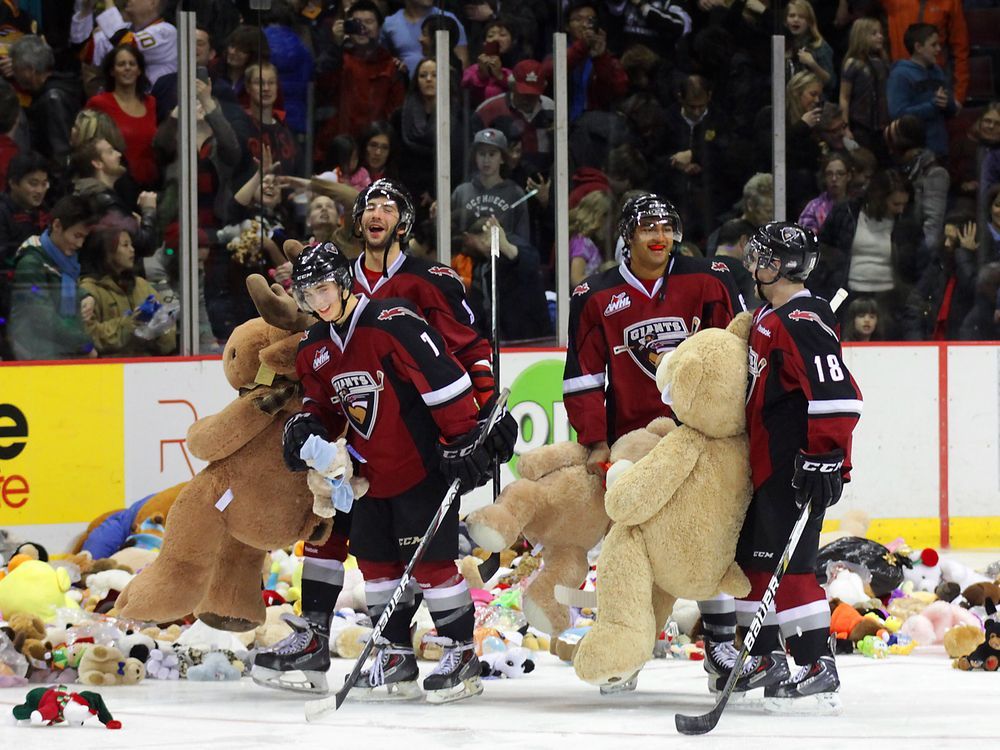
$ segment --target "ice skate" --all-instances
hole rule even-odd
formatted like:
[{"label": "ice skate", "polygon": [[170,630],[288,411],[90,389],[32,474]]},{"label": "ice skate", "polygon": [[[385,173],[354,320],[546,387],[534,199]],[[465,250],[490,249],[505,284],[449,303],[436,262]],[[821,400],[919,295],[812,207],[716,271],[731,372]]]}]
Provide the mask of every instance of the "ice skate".
[{"label": "ice skate", "polygon": [[817,715],[838,715],[842,709],[839,693],[840,684],[834,657],[830,655],[823,655],[815,662],[800,668],[796,674],[780,683],[766,688],[763,708],[768,712]]},{"label": "ice skate", "polygon": [[[789,677],[789,670],[784,652],[777,650],[767,655],[761,656],[752,656],[745,662],[740,676],[735,683],[730,701],[737,696],[741,696],[753,690],[770,686],[776,686]],[[729,669],[717,677],[714,686],[710,683],[710,691],[715,693],[723,690],[729,678],[729,672],[735,661],[735,655]]]},{"label": "ice skate", "polygon": [[634,691],[637,685],[638,670],[625,680],[621,680],[617,682],[610,682],[600,686],[600,695],[614,695]]},{"label": "ice skate", "polygon": [[481,667],[472,641],[459,642],[443,637],[432,637],[426,639],[444,647],[444,652],[439,663],[432,673],[424,681],[423,685],[427,695],[427,702],[437,704],[457,701],[477,695],[483,692],[481,680]]},{"label": "ice skate", "polygon": [[415,655],[412,646],[405,644],[391,644],[384,641],[369,668],[359,674],[350,695],[353,699],[363,702],[378,702],[420,699],[423,694],[418,683],[419,672]]},{"label": "ice skate", "polygon": [[293,630],[292,634],[270,648],[259,652],[255,656],[251,676],[256,684],[266,687],[300,692],[324,694],[328,691],[326,674],[330,666],[329,639],[327,634],[316,628],[304,619],[287,613],[281,617]]}]

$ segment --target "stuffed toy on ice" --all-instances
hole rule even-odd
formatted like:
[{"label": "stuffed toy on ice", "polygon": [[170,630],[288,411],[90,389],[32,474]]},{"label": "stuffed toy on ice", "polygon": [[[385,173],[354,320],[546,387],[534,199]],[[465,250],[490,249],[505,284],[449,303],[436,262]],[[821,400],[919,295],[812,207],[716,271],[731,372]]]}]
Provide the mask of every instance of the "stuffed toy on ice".
[{"label": "stuffed toy on ice", "polygon": [[51,726],[63,724],[70,726],[81,726],[88,720],[95,717],[109,729],[120,729],[122,725],[109,712],[100,694],[90,691],[73,692],[63,685],[49,687],[40,687],[29,691],[23,703],[15,706],[12,711],[14,719],[19,722],[28,722],[33,726]]},{"label": "stuffed toy on ice", "polygon": [[579,678],[599,686],[627,680],[651,657],[657,636],[677,596],[702,601],[723,592],[738,597],[749,594],[750,584],[734,560],[737,541],[752,492],[745,420],[750,314],[742,314],[726,329],[704,329],[685,341],[659,364],[656,383],[681,423],[609,488],[605,500],[607,512],[614,523],[603,543],[597,566],[597,621],[580,644],[573,660]]},{"label": "stuffed toy on ice", "polygon": [[[568,608],[555,600],[555,588],[560,585],[575,589],[583,582],[589,569],[587,554],[604,536],[610,524],[604,505],[605,487],[601,477],[588,473],[586,466],[588,449],[576,442],[561,442],[531,450],[519,458],[518,468],[521,478],[506,486],[495,504],[475,511],[465,519],[469,532],[474,541],[489,552],[499,552],[512,545],[521,533],[534,545],[542,544],[543,568],[524,592],[523,610],[532,626],[551,635],[557,635],[570,626]],[[659,418],[646,427],[623,435],[611,448],[611,464],[634,462],[646,455],[676,425],[668,418]]]},{"label": "stuffed toy on ice", "polygon": [[301,333],[312,320],[278,303],[263,277],[255,276],[246,281],[263,317],[238,325],[226,344],[222,357],[225,377],[240,395],[219,413],[197,420],[188,431],[187,446],[192,454],[210,463],[183,489],[171,509],[160,556],[128,585],[116,602],[121,618],[163,623],[180,619],[191,613],[215,628],[239,632],[253,629],[265,621],[265,606],[261,594],[261,570],[267,550],[290,546],[300,539],[319,544],[328,536],[332,523],[313,512],[315,499],[304,474],[288,471],[282,457],[282,432],[285,421],[301,409],[300,387],[295,374],[295,358]]}]

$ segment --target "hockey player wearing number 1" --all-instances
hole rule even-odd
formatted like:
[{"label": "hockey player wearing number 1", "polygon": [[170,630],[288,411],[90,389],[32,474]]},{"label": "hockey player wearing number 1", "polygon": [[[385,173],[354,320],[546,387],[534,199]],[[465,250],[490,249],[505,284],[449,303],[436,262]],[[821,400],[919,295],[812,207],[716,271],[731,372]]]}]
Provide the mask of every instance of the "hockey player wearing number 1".
[{"label": "hockey player wearing number 1", "polygon": [[[764,621],[736,690],[763,686],[765,710],[798,713],[839,713],[839,680],[829,640],[830,613],[825,593],[816,580],[814,568],[825,510],[840,499],[843,482],[850,479],[852,434],[862,410],[862,395],[842,359],[837,320],[827,301],[812,295],[803,284],[820,256],[814,233],[789,222],[772,222],[758,229],[746,245],[746,263],[766,304],[756,312],[749,342],[749,382],[746,415],[754,493],[738,542],[736,559],[752,583],[749,597],[736,601],[738,623],[749,627],[801,510],[810,501],[812,512],[775,595],[775,610]],[[792,674],[787,666],[785,649],[779,645],[779,630],[799,669]]]},{"label": "hockey player wearing number 1", "polygon": [[[307,246],[293,263],[292,292],[301,309],[315,313],[322,320],[308,330],[299,348],[296,367],[304,388],[303,411],[289,419],[284,432],[285,461],[292,470],[306,470],[303,449],[314,437],[325,442],[347,430],[348,445],[365,460],[358,472],[370,482],[369,494],[354,504],[350,514],[349,544],[365,580],[369,610],[376,618],[384,608],[452,481],[459,480],[462,492],[486,482],[496,451],[493,431],[483,442],[469,375],[447,349],[443,339],[405,299],[373,300],[349,293],[354,280],[351,263],[332,242]],[[458,504],[454,503],[413,572],[433,618],[444,654],[437,668],[422,682],[429,702],[448,702],[480,693],[479,666],[472,641],[473,607],[467,584],[455,565],[458,549]],[[401,603],[390,619],[372,665],[361,674],[352,695],[362,699],[420,698],[419,673],[409,636],[413,602]],[[259,673],[268,669],[284,677],[288,667],[298,667],[315,691],[324,691],[329,654],[322,622],[310,622],[287,647],[288,654],[272,653],[272,668],[255,662],[255,679],[269,677]],[[338,512],[335,524],[348,516]]]}]

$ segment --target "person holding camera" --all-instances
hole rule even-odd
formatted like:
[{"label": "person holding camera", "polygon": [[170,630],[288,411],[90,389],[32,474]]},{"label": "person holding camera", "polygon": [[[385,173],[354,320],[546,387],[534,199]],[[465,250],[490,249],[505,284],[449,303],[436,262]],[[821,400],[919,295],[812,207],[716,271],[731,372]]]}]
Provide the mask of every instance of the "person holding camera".
[{"label": "person holding camera", "polygon": [[[628,88],[628,77],[619,60],[608,51],[607,31],[600,22],[599,5],[593,0],[578,0],[570,6],[567,18],[567,33],[572,41],[567,51],[567,66],[569,73],[569,118],[572,123],[586,110],[609,110],[612,104],[624,96]],[[551,68],[551,58],[545,63]]]},{"label": "person holding camera", "polygon": [[500,43],[494,40],[485,43],[476,63],[469,66],[464,71],[460,86],[470,92],[470,104],[477,106],[488,98],[504,94],[508,91],[508,82],[512,74],[511,70],[503,66],[500,57]]}]

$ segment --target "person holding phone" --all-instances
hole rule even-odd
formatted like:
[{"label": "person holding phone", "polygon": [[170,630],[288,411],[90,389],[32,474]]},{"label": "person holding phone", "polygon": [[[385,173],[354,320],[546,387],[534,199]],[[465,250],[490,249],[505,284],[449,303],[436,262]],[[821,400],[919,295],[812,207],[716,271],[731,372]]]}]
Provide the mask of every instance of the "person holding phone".
[{"label": "person holding phone", "polygon": [[[567,65],[570,80],[569,103],[570,107],[569,118],[572,123],[586,110],[609,110],[612,104],[624,96],[628,88],[628,77],[618,58],[609,53],[607,34],[600,21],[600,6],[593,0],[577,0],[570,5],[567,17],[567,32],[572,41],[567,51]],[[546,63],[551,78],[551,57]]]},{"label": "person holding phone", "polygon": [[465,69],[461,82],[462,88],[470,92],[470,105],[477,106],[490,97],[501,95],[507,92],[512,71],[502,65],[500,54],[500,45],[497,40],[485,42],[476,63],[472,64]]}]

